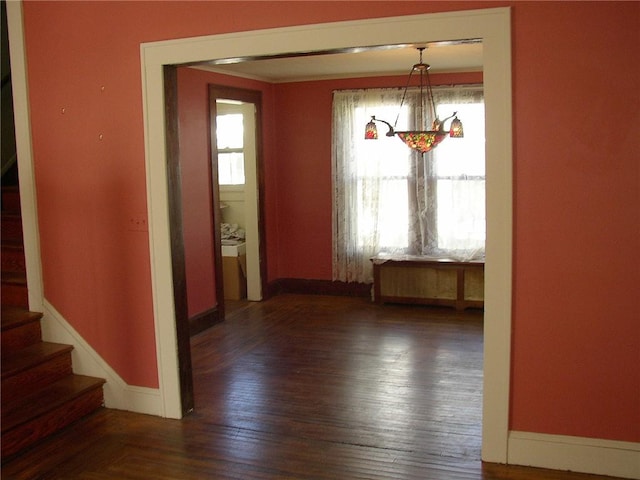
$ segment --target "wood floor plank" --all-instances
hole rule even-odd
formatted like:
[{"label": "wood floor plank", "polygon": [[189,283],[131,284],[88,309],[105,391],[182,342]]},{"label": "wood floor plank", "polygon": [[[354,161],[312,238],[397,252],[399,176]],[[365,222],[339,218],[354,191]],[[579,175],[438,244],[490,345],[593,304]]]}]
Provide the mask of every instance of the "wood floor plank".
[{"label": "wood floor plank", "polygon": [[195,413],[179,421],[105,409],[81,421],[2,467],[3,479],[173,480],[178,479],[269,480],[273,479],[332,480],[368,479],[373,480],[587,480],[595,476],[484,464],[480,461],[482,386],[482,314],[477,311],[457,312],[453,309],[372,304],[361,298],[283,295],[264,302],[229,302],[227,320],[192,338]]}]

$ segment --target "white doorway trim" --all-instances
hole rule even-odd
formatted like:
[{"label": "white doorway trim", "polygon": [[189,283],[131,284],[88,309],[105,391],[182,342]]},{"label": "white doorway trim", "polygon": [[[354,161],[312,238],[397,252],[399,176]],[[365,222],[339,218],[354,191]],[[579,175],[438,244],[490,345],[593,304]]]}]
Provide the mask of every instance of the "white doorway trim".
[{"label": "white doorway trim", "polygon": [[163,416],[176,418],[181,416],[169,229],[166,165],[163,66],[193,63],[222,58],[267,55],[365,46],[481,38],[483,42],[484,82],[486,126],[486,185],[487,239],[486,243],[483,426],[482,457],[485,461],[506,463],[508,439],[512,279],[512,132],[511,45],[510,9],[506,8],[488,9],[310,25],[173,40],[141,44],[141,51],[146,167],[153,298],[158,368]]},{"label": "white doorway trim", "polygon": [[244,142],[245,148],[245,187],[244,191],[246,246],[247,299],[251,301],[262,301],[262,281],[260,267],[260,251],[259,247],[261,240],[259,226],[259,194],[257,176],[257,166],[256,105],[252,103],[242,103],[242,109],[244,124],[245,138]]}]

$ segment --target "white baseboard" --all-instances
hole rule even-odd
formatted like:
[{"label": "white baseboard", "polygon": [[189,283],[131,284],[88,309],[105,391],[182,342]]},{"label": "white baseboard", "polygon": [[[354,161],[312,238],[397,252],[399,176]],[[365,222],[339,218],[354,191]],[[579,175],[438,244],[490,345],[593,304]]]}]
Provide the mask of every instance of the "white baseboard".
[{"label": "white baseboard", "polygon": [[162,415],[162,404],[159,389],[155,389],[128,385],[61,315],[56,309],[45,300],[42,322],[42,336],[44,341],[73,345],[72,358],[74,373],[106,379],[103,389],[104,393],[105,407],[110,408],[158,416]]},{"label": "white baseboard", "polygon": [[508,441],[508,463],[511,464],[595,474],[634,479],[640,479],[640,443],[616,441],[578,437],[510,431]]}]

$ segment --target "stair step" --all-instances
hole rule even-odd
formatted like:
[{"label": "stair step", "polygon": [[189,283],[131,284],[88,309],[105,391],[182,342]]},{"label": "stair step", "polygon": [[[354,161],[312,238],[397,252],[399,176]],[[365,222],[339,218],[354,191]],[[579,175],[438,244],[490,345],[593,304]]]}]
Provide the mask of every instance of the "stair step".
[{"label": "stair step", "polygon": [[54,357],[68,353],[74,348],[70,345],[47,342],[40,342],[24,348],[14,353],[5,355],[3,351],[2,358],[1,375],[3,379],[16,375],[37,365],[46,362]]},{"label": "stair step", "polygon": [[24,248],[21,241],[10,241],[3,239],[1,247],[1,268],[2,272],[24,272],[26,269],[25,263]]},{"label": "stair step", "polygon": [[23,238],[22,227],[22,219],[19,214],[9,213],[1,213],[1,227],[2,237],[3,241],[9,240],[22,242]]},{"label": "stair step", "polygon": [[103,404],[103,395],[102,386],[105,380],[79,375],[70,375],[54,383],[27,396],[3,406],[1,414],[2,434],[2,458],[4,459],[17,453],[26,447],[65,427],[76,420],[100,408]]},{"label": "stair step", "polygon": [[1,272],[1,286],[2,306],[10,306],[28,308],[28,293],[26,275],[24,272]]},{"label": "stair step", "polygon": [[39,322],[42,317],[42,313],[36,312],[32,312],[20,307],[15,307],[2,305],[1,310],[1,316],[0,323],[3,336],[7,331],[9,331],[34,322]]},{"label": "stair step", "polygon": [[1,206],[2,212],[7,212],[20,213],[20,195],[18,186],[3,186],[1,192],[2,193],[1,200]]},{"label": "stair step", "polygon": [[3,305],[1,311],[1,320],[2,334],[0,338],[2,355],[7,355],[27,346],[35,344],[41,341],[41,328],[40,321],[42,313],[31,312],[23,308]]},{"label": "stair step", "polygon": [[[22,286],[26,286],[26,276],[25,272],[21,272],[1,271],[1,280],[3,285],[8,284],[12,284]],[[5,305],[4,299],[2,299],[2,305]]]},{"label": "stair step", "polygon": [[46,342],[40,342],[5,356],[4,351],[2,357],[2,401],[3,409],[5,404],[30,393],[35,390],[42,388],[72,373],[72,363],[71,356],[72,346]]}]

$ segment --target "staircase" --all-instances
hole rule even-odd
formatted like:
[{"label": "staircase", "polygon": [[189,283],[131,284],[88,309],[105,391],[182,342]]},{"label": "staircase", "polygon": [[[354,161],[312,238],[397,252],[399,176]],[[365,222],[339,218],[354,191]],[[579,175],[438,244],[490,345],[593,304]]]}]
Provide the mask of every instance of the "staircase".
[{"label": "staircase", "polygon": [[70,346],[42,341],[40,321],[42,314],[28,311],[28,304],[25,265],[18,188],[2,186],[1,303],[1,456],[3,461],[12,458],[31,445],[101,407],[103,403],[102,379],[73,374]]}]

